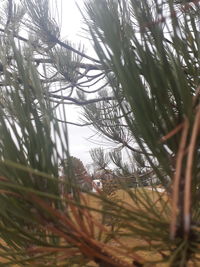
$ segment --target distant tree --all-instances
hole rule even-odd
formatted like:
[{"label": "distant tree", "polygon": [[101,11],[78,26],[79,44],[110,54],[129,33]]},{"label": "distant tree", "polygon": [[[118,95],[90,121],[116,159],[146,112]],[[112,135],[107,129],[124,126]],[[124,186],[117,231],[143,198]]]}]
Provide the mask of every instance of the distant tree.
[{"label": "distant tree", "polygon": [[81,160],[73,156],[68,157],[70,158],[64,160],[61,165],[61,174],[62,180],[68,180],[69,172],[71,172],[72,179],[73,183],[78,185],[80,187],[81,191],[90,191],[92,188],[92,181],[91,177],[88,173]]},{"label": "distant tree", "polygon": [[95,172],[94,176],[98,177],[98,176],[109,180],[110,176],[112,179],[112,181],[118,184],[122,183],[121,187],[125,186],[132,187],[147,185],[153,185],[161,182],[156,178],[156,177],[154,172],[152,168],[148,163],[145,158],[141,153],[134,151],[129,155],[125,154],[123,159],[122,151],[118,149],[114,149],[108,152],[105,152],[104,148],[100,147],[96,148],[90,150],[90,154],[93,161],[93,165],[95,166]]},{"label": "distant tree", "polygon": [[109,167],[110,160],[109,159],[107,154],[105,153],[103,148],[95,148],[90,150],[90,155],[92,159],[93,163],[94,167],[95,165],[96,170],[102,171],[103,169],[106,172]]}]

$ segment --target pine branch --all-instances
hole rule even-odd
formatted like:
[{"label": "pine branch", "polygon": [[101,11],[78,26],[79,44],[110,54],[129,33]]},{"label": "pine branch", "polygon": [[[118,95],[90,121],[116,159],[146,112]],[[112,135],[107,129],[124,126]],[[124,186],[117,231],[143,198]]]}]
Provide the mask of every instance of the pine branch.
[{"label": "pine branch", "polygon": [[7,20],[5,28],[6,30],[9,25],[12,19],[13,7],[13,0],[8,0],[8,13]]},{"label": "pine branch", "polygon": [[81,101],[72,97],[63,96],[59,95],[49,94],[49,97],[55,99],[67,100],[71,101],[75,104],[81,106],[102,101],[108,101],[113,100],[116,98],[114,97],[108,97],[96,98],[87,100],[83,100]]},{"label": "pine branch", "polygon": [[[69,50],[82,57],[90,60],[99,64],[100,64],[100,61],[93,58],[80,51],[65,43],[61,41],[56,37],[50,34],[49,38],[54,42],[60,45],[60,46],[65,48],[65,49]],[[41,49],[43,49],[43,47],[42,46],[37,44],[37,45],[33,42],[32,42],[28,39],[22,36],[15,33],[12,35],[19,40],[24,42],[26,43],[30,43],[33,47]],[[5,29],[0,28],[0,32],[6,33],[5,30]],[[93,68],[97,68],[95,67],[93,66]],[[91,66],[88,67],[92,67],[92,64]]]},{"label": "pine branch", "polygon": [[82,124],[69,121],[62,120],[57,118],[54,118],[55,120],[59,122],[64,123],[75,126],[82,127],[89,126],[93,124],[91,123],[84,123]]}]

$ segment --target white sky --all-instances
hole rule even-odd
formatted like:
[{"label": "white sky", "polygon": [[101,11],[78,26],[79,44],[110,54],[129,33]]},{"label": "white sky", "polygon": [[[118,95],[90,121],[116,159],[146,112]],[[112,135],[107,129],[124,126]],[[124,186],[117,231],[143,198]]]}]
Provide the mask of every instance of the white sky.
[{"label": "white sky", "polygon": [[[76,5],[76,1],[80,7],[84,8],[83,7],[84,0],[62,0],[62,31],[61,32],[62,38],[66,38],[66,39],[75,43],[81,42],[85,47],[85,53],[90,55],[95,55],[93,50],[91,46],[86,39],[81,36],[85,35],[83,29],[84,25],[82,17]],[[91,159],[88,151],[92,148],[100,146],[93,143],[87,139],[94,135],[94,131],[93,131],[88,127],[79,127],[70,125],[68,128],[69,132],[69,136],[70,150],[71,155],[75,156],[79,158],[83,161],[85,165],[91,163]],[[79,117],[80,109],[76,108],[66,107],[67,119],[71,121],[77,121]],[[97,136],[92,139],[97,141],[97,143],[101,143],[101,141]],[[105,147],[109,148],[109,144]]]}]

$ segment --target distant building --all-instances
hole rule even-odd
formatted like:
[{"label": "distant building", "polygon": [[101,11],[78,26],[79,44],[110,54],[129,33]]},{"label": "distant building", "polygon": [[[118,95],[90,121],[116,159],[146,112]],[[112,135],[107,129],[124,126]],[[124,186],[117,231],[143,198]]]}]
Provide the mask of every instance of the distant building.
[{"label": "distant building", "polygon": [[102,190],[103,187],[101,179],[94,179],[92,182],[92,192],[97,192],[98,190]]}]

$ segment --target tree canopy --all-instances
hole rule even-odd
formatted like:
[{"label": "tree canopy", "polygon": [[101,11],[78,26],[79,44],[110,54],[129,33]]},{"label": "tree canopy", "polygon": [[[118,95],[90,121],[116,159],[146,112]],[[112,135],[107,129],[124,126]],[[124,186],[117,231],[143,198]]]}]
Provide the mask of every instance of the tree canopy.
[{"label": "tree canopy", "polygon": [[90,191],[92,188],[92,179],[90,175],[88,173],[86,169],[81,160],[73,156],[71,156],[66,159],[64,159],[61,163],[61,176],[63,180],[69,180],[69,176],[71,171],[72,173],[73,179],[73,183],[74,183],[78,186],[79,186],[81,191]]}]

